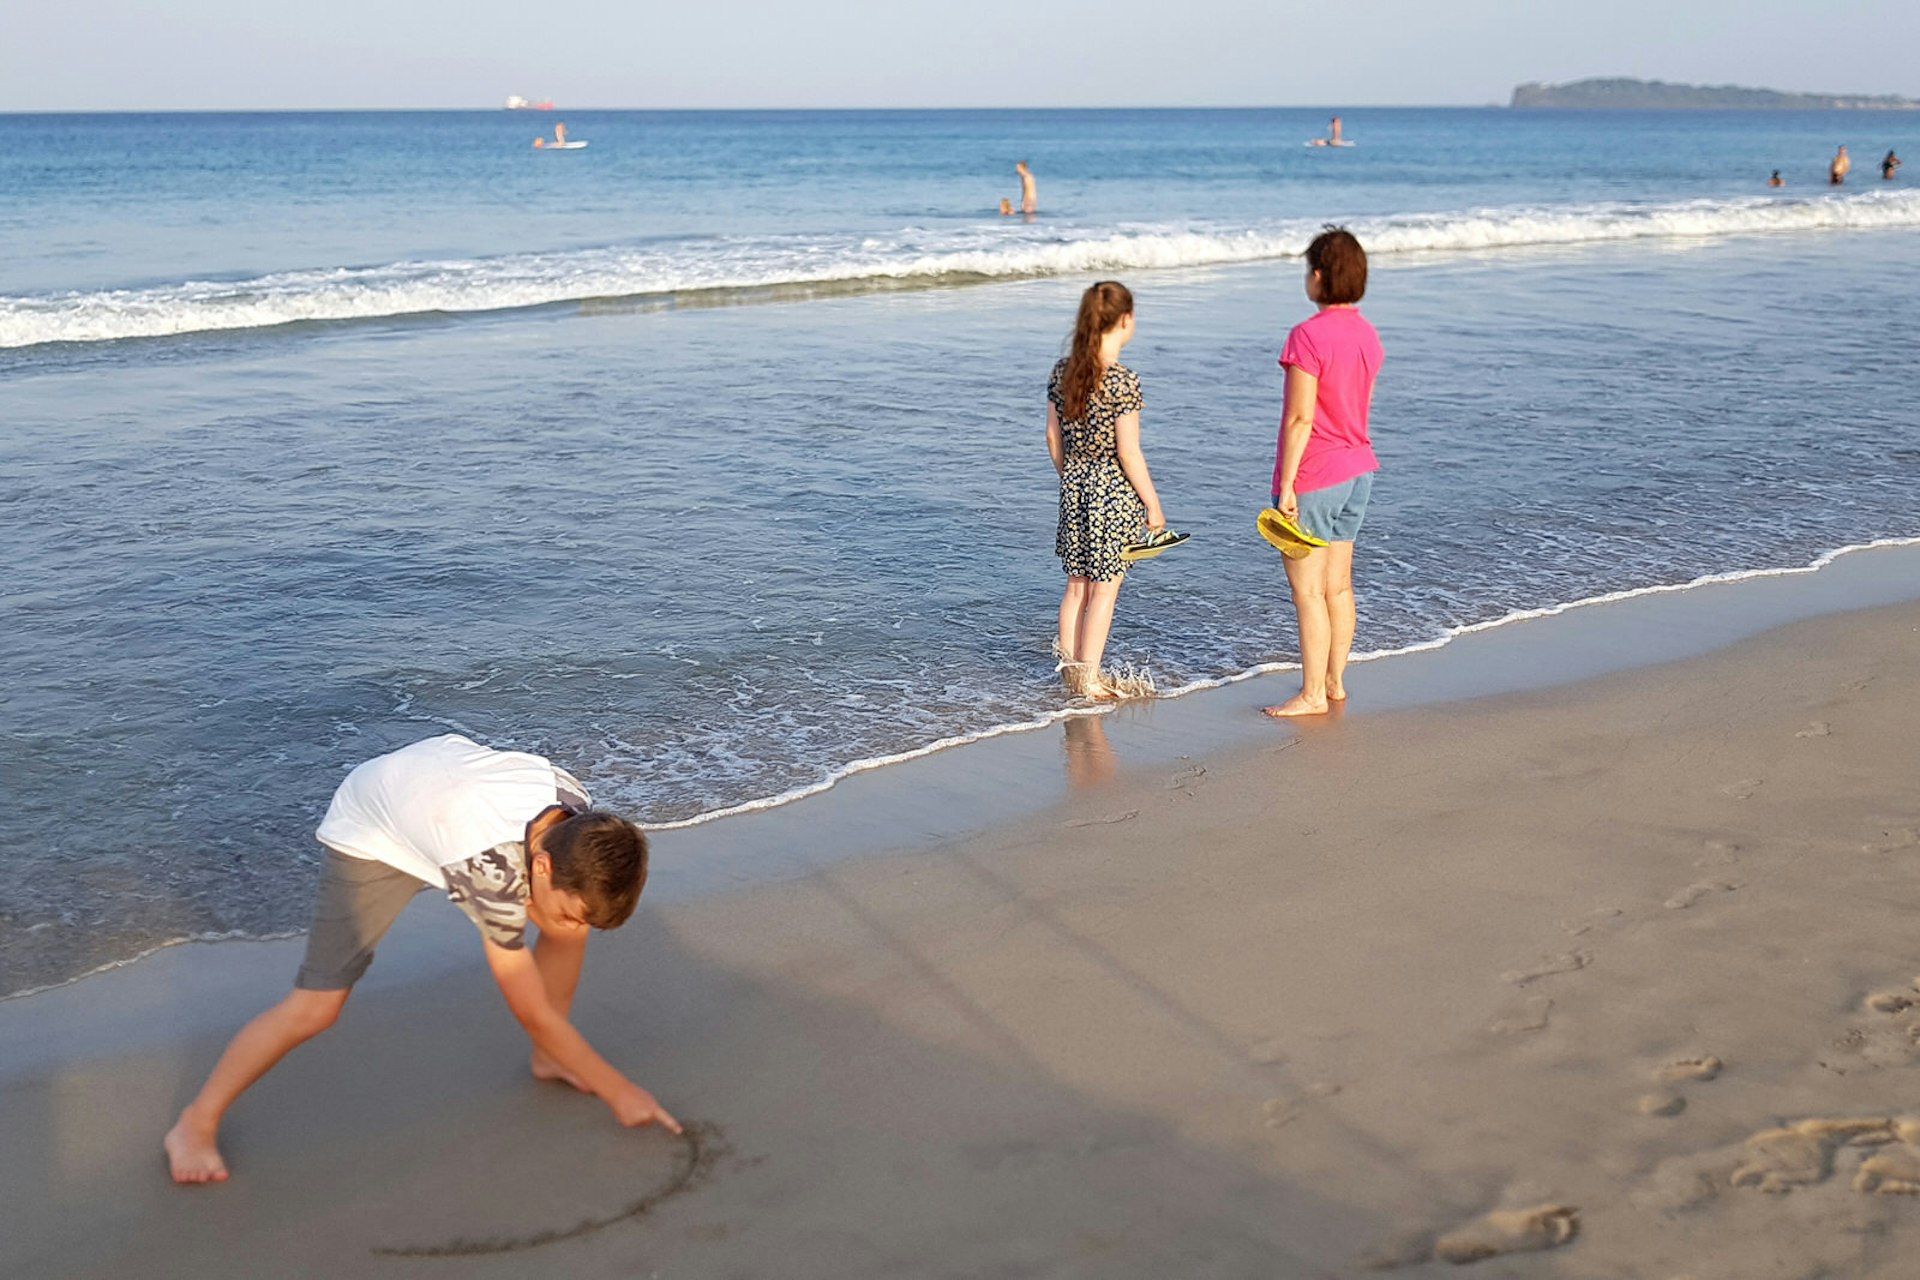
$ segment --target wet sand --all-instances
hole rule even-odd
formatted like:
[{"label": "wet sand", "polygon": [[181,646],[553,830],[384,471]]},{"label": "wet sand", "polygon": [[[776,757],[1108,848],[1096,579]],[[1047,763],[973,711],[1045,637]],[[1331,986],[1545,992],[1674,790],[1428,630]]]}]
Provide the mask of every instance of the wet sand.
[{"label": "wet sand", "polygon": [[[1073,721],[1054,737],[1079,785],[1062,803],[963,839],[800,867],[781,882],[659,901],[594,947],[576,1015],[595,1044],[696,1126],[696,1143],[616,1129],[599,1103],[526,1078],[524,1042],[477,960],[452,960],[466,922],[422,896],[336,1030],[298,1052],[239,1105],[225,1134],[232,1183],[184,1190],[166,1182],[157,1140],[237,1022],[285,987],[297,943],[182,948],[66,989],[0,1005],[1,1275],[228,1275],[935,1276],[1216,1276],[1475,1275],[1777,1280],[1910,1276],[1920,1225],[1920,1191],[1919,1058],[1920,604],[1805,620],[1704,656],[1543,690],[1333,718],[1182,760],[1122,759],[1099,721]],[[1251,711],[1289,684],[1284,674],[1204,696]],[[807,840],[808,801],[784,812],[797,844]]]}]

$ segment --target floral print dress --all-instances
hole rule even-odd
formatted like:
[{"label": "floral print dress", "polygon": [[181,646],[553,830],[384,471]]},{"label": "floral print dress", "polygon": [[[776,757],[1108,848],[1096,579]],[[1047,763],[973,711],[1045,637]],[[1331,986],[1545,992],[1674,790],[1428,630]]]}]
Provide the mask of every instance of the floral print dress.
[{"label": "floral print dress", "polygon": [[1059,508],[1055,550],[1067,575],[1106,582],[1123,577],[1127,567],[1120,557],[1123,549],[1143,535],[1146,506],[1123,473],[1117,453],[1117,423],[1121,417],[1144,408],[1138,375],[1118,362],[1106,370],[1090,398],[1084,416],[1069,421],[1061,392],[1066,360],[1055,364],[1046,389],[1062,428],[1064,465],[1060,479]]}]

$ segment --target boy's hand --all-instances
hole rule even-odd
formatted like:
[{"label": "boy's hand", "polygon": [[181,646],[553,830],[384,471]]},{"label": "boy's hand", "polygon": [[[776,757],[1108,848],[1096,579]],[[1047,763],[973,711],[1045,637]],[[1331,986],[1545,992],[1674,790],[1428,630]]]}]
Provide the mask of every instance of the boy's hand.
[{"label": "boy's hand", "polygon": [[677,1136],[683,1132],[682,1126],[671,1114],[667,1112],[649,1092],[637,1085],[628,1082],[625,1088],[606,1100],[617,1120],[623,1127],[643,1127],[657,1123]]}]

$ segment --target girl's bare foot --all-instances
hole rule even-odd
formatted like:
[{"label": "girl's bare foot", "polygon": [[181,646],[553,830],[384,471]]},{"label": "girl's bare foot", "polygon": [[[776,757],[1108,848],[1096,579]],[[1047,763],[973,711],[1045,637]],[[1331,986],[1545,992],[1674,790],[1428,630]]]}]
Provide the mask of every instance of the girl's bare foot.
[{"label": "girl's bare foot", "polygon": [[215,1134],[191,1123],[184,1113],[165,1137],[163,1144],[168,1157],[173,1180],[180,1184],[197,1184],[226,1181],[229,1174],[215,1142]]},{"label": "girl's bare foot", "polygon": [[589,1092],[587,1086],[571,1073],[539,1051],[534,1051],[531,1061],[531,1072],[535,1078],[544,1081],[555,1081],[567,1084],[584,1093]]},{"label": "girl's bare foot", "polygon": [[1263,714],[1277,718],[1284,718],[1325,714],[1328,710],[1328,700],[1324,696],[1317,699],[1310,698],[1303,692],[1281,704],[1263,708]]}]

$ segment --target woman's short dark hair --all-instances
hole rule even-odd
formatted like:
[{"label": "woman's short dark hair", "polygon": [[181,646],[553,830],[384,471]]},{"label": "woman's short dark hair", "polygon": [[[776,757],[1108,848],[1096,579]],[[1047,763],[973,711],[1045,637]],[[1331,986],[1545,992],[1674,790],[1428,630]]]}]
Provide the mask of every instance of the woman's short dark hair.
[{"label": "woman's short dark hair", "polygon": [[1365,294],[1368,268],[1366,253],[1356,238],[1343,227],[1329,226],[1310,243],[1304,255],[1309,269],[1320,274],[1321,280],[1318,302],[1325,305],[1353,304],[1359,302]]}]

